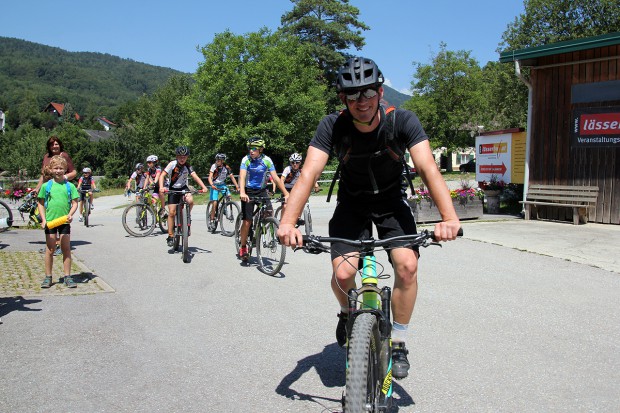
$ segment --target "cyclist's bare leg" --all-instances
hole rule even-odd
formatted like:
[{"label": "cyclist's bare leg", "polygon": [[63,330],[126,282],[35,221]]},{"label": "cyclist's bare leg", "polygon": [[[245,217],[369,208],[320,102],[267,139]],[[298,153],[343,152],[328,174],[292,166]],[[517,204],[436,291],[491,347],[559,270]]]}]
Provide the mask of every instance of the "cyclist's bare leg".
[{"label": "cyclist's bare leg", "polygon": [[190,207],[190,213],[193,208],[194,203],[193,198],[194,197],[190,194],[186,194],[185,197],[186,200]]},{"label": "cyclist's bare leg", "polygon": [[332,277],[331,282],[332,291],[333,291],[342,309],[348,308],[348,296],[347,294],[349,290],[356,287],[355,278],[357,271],[359,258],[350,256],[348,253],[349,258],[346,262],[344,257],[337,257],[332,261],[333,273],[336,275]]},{"label": "cyclist's bare leg", "polygon": [[83,213],[83,207],[84,201],[81,199],[80,198],[79,205],[79,215],[81,216]]},{"label": "cyclist's bare leg", "polygon": [[90,201],[91,208],[92,208],[94,199],[94,195],[93,192],[89,192],[88,194]]},{"label": "cyclist's bare leg", "polygon": [[240,237],[241,247],[247,247],[247,239],[249,231],[251,224],[251,220],[243,220],[240,230]]},{"label": "cyclist's bare leg", "polygon": [[409,324],[414,308],[417,295],[418,285],[417,281],[418,253],[408,248],[396,248],[391,251],[391,257],[395,273],[395,278],[392,296],[392,306],[393,320],[398,323],[405,325]]},{"label": "cyclist's bare leg", "polygon": [[46,241],[45,258],[44,257],[45,272],[46,276],[52,276],[53,259],[53,255],[56,249],[56,234],[45,234]]},{"label": "cyclist's bare leg", "polygon": [[71,257],[70,238],[70,234],[60,234],[60,244],[63,256],[63,265],[64,275],[67,276],[71,275],[71,263],[72,259]]},{"label": "cyclist's bare leg", "polygon": [[213,220],[215,219],[215,210],[217,207],[217,201],[210,201],[211,210],[210,213],[210,219]]},{"label": "cyclist's bare leg", "polygon": [[174,222],[176,213],[177,205],[178,204],[170,204],[168,205],[169,211],[167,220],[168,222],[168,233],[169,237],[173,237],[174,235]]}]

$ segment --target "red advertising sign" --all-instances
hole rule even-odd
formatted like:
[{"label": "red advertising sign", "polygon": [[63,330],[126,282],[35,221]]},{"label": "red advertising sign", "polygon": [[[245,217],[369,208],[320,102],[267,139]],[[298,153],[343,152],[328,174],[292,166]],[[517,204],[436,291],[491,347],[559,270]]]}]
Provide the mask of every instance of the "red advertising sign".
[{"label": "red advertising sign", "polygon": [[573,128],[572,147],[620,147],[620,107],[601,107],[599,108],[582,108],[573,110]]}]

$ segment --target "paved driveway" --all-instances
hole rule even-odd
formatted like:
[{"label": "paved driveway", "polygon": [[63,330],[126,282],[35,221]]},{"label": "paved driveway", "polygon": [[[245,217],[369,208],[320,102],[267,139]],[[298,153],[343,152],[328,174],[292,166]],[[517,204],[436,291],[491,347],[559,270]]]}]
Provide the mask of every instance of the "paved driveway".
[{"label": "paved driveway", "polygon": [[[267,277],[252,266],[244,267],[235,259],[233,239],[207,233],[203,205],[195,208],[190,248],[194,255],[190,264],[183,264],[180,254],[170,254],[161,233],[140,239],[127,236],[120,223],[121,210],[109,208],[119,200],[100,198],[92,219],[93,227],[73,226],[74,255],[116,291],[103,294],[0,299],[0,366],[0,411],[5,412],[313,412],[338,411],[344,383],[344,351],[336,346],[334,334],[338,310],[329,287],[330,271],[329,258],[288,251],[286,264],[278,277]],[[504,231],[511,222],[464,224],[466,238],[421,252],[419,297],[411,328],[411,376],[395,385],[397,412],[589,411],[616,412],[620,395],[620,273],[496,242],[494,228]],[[42,235],[37,231],[14,231],[0,235],[5,250],[38,249]],[[311,198],[316,233],[324,233],[333,204],[324,204],[324,197]],[[564,224],[534,222],[548,227],[549,237],[562,237]],[[582,246],[581,238],[561,241]],[[600,241],[591,239],[593,249]],[[521,239],[531,232],[521,231]]]}]

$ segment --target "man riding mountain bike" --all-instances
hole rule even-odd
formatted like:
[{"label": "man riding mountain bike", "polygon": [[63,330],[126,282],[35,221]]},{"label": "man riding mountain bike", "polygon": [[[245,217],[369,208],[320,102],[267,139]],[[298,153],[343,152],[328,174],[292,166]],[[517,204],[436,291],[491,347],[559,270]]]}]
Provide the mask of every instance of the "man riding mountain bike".
[{"label": "man riding mountain bike", "polygon": [[[379,238],[416,233],[416,222],[406,199],[406,184],[402,176],[404,151],[408,151],[442,216],[442,222],[435,225],[436,239],[442,241],[455,240],[460,225],[448,189],[436,165],[429,143],[429,139],[415,114],[403,109],[384,108],[380,105],[383,95],[383,75],[373,60],[361,57],[350,58],[339,70],[336,85],[339,98],[346,107],[343,111],[326,116],[320,123],[308,148],[305,165],[288,201],[288,205],[282,217],[278,233],[282,244],[294,246],[302,246],[302,235],[295,225],[315,183],[319,178],[332,153],[340,159],[338,202],[329,226],[329,236],[351,239],[367,238],[374,222]],[[419,253],[418,248],[396,247],[389,251],[389,258],[394,268],[395,276],[392,299],[393,327],[393,375],[397,380],[407,377],[409,368],[408,351],[405,344],[407,333],[417,294],[417,272]],[[342,346],[346,343],[348,312],[347,292],[354,287],[358,260],[355,248],[335,242],[332,246],[332,289],[340,305],[339,320],[336,331],[337,342]],[[341,265],[345,259],[350,264]]]}]

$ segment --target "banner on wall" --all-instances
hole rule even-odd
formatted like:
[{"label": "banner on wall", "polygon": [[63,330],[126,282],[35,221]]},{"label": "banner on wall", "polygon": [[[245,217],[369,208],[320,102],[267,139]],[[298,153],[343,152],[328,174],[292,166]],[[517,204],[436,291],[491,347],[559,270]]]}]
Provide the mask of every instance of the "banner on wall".
[{"label": "banner on wall", "polygon": [[525,163],[526,133],[520,129],[511,129],[513,130],[490,132],[476,137],[476,180],[480,182],[483,181],[490,181],[494,175],[498,180],[502,180],[507,183],[516,183],[520,184],[524,183]]},{"label": "banner on wall", "polygon": [[620,107],[616,106],[612,107],[586,108],[580,108],[573,110],[572,119],[572,135],[571,148],[577,148],[620,147]]}]

